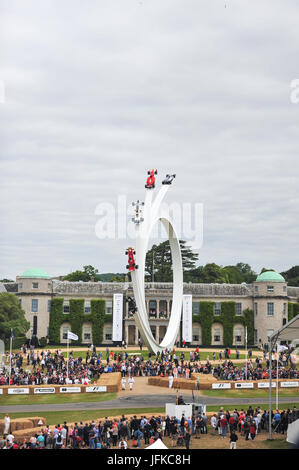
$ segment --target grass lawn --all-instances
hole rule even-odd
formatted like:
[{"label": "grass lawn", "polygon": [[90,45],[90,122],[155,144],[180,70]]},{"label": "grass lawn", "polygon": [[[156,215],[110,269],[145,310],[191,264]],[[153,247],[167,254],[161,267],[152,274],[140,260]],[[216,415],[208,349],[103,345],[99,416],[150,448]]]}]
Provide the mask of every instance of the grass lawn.
[{"label": "grass lawn", "polygon": [[[139,415],[142,414],[148,417],[152,415],[158,414],[163,416],[165,413],[165,407],[154,407],[150,408],[132,408],[96,410],[68,410],[63,412],[59,411],[29,412],[23,412],[9,413],[11,418],[23,418],[35,416],[39,416],[44,417],[48,425],[54,425],[65,421],[70,422],[98,420],[105,417],[109,417],[133,414]],[[226,407],[231,411],[235,409],[239,410],[243,409],[247,409],[249,405],[235,405],[233,404]],[[220,405],[214,406],[210,405],[207,408],[207,412],[219,412]],[[283,404],[283,409],[291,408],[296,404],[297,408],[299,405],[299,399],[297,403],[289,403]],[[264,410],[265,404],[253,404],[253,408],[260,407]],[[0,415],[0,419],[4,419],[4,414]],[[271,408],[275,409],[275,404],[273,404]],[[269,408],[267,404],[265,408]]]},{"label": "grass lawn", "polygon": [[[161,414],[165,412],[165,407],[161,408],[146,408],[142,409],[138,408],[125,409],[85,410],[64,411],[63,414],[61,411],[47,412],[35,412],[34,415],[43,417],[46,419],[46,423],[50,425],[55,425],[65,421],[70,422],[75,422],[97,420],[107,417],[120,416],[123,414],[138,414],[143,413],[149,416],[156,414]],[[33,412],[21,412],[19,413],[9,413],[10,419],[17,418],[24,418],[33,416]],[[4,419],[4,413],[2,417],[0,414],[0,419]]]},{"label": "grass lawn", "polygon": [[[249,408],[249,404],[235,404],[237,405],[231,404],[227,404],[229,405],[223,405],[224,410],[234,411],[232,410],[236,409],[239,411],[242,409],[246,410]],[[280,410],[289,408],[291,409],[296,405],[297,409],[299,405],[299,397],[298,399],[291,403],[284,403],[279,405]],[[220,408],[221,405],[207,405],[206,411],[209,412],[218,412]],[[260,407],[262,409],[268,409],[269,407],[268,403],[266,404],[252,403],[251,405],[253,409]],[[276,404],[272,402],[272,410],[276,410]]]},{"label": "grass lawn", "polygon": [[[148,360],[149,356],[149,352],[146,350],[134,350],[132,351],[127,351],[129,358],[135,354],[139,356],[142,355],[145,360]],[[78,357],[82,357],[85,363],[85,359],[87,351],[69,349],[73,351],[73,357],[77,358]],[[211,362],[213,359],[213,353],[206,351],[200,351],[200,360],[205,361],[208,355]],[[190,352],[186,350],[185,355],[185,360],[190,360]],[[115,349],[110,349],[114,354],[122,353],[122,351],[118,349],[114,350]],[[106,351],[102,351],[102,359],[106,361]],[[232,360],[236,359],[236,354],[232,353],[229,358]],[[245,354],[240,354],[239,359],[245,359]],[[219,361],[218,350],[216,353],[216,360]],[[67,352],[63,352],[64,357],[67,357]],[[252,357],[256,357],[254,354],[254,352]],[[178,354],[180,357],[180,352]],[[152,355],[152,360],[154,357]],[[99,351],[96,352],[99,353]]]},{"label": "grass lawn", "polygon": [[117,397],[117,393],[107,393],[74,393],[60,394],[38,395],[16,395],[0,395],[0,406],[11,405],[28,405],[51,404],[67,403],[90,402],[99,402],[103,401],[112,400]]},{"label": "grass lawn", "polygon": [[[269,394],[268,389],[232,389],[230,390],[202,390],[201,393],[202,396],[216,397],[231,398],[268,398]],[[299,396],[298,389],[291,389],[283,390],[279,389],[279,393],[278,397],[294,397]],[[272,400],[276,401],[275,400],[276,394],[276,389],[272,389]]]}]

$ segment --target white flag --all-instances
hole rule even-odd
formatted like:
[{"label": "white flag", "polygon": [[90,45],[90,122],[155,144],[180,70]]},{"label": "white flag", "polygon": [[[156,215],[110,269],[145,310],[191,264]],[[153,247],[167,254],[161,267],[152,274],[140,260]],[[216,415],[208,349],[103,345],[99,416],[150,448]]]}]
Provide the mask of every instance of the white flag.
[{"label": "white flag", "polygon": [[78,336],[75,334],[69,331],[67,333],[67,337],[68,341],[70,339],[74,340],[78,340]]},{"label": "white flag", "polygon": [[287,348],[289,347],[287,347],[283,345],[277,345],[277,352],[281,352],[289,349]]}]

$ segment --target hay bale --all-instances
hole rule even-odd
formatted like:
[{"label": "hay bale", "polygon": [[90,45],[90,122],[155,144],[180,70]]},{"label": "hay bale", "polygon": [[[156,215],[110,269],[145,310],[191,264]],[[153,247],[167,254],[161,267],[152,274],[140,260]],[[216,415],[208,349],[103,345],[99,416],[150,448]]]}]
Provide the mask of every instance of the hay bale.
[{"label": "hay bale", "polygon": [[42,426],[39,427],[29,428],[28,429],[20,430],[15,431],[13,434],[18,442],[22,442],[24,438],[28,439],[32,436],[36,434],[39,434],[42,428]]},{"label": "hay bale", "polygon": [[32,428],[32,422],[30,421],[32,420],[19,418],[14,420],[11,427],[12,427],[12,431],[14,426],[14,431],[28,429]]},{"label": "hay bale", "polygon": [[[37,426],[37,423],[39,419],[43,419],[44,425],[45,423],[45,419],[43,418],[35,418],[37,419],[36,423],[32,421],[32,418],[18,418],[14,419],[11,419],[10,425],[11,427],[11,431],[14,432],[21,430],[32,428],[32,427]],[[0,420],[0,434],[3,434],[4,428],[4,420]]]}]

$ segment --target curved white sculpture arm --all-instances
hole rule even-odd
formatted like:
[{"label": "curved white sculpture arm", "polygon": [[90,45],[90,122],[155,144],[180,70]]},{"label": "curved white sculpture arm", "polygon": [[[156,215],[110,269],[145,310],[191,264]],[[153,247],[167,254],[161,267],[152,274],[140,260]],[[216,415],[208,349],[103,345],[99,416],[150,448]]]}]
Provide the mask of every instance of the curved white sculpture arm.
[{"label": "curved white sculpture arm", "polygon": [[[152,202],[153,191],[147,189],[143,211],[143,223],[136,225],[136,242],[135,246],[136,256],[135,261],[138,266],[136,270],[131,272],[134,295],[137,308],[137,313],[134,314],[134,318],[140,332],[143,341],[147,346],[149,350],[155,353],[173,347],[176,340],[180,324],[182,304],[183,288],[183,271],[181,253],[179,241],[172,222],[168,214],[160,207],[169,187],[170,186],[164,185],[160,190],[154,202]],[[154,338],[151,331],[149,322],[148,313],[146,309],[144,284],[145,262],[149,239],[154,226],[160,220],[169,236],[172,259],[173,271],[173,296],[171,314],[167,330],[165,336],[160,345]]]}]

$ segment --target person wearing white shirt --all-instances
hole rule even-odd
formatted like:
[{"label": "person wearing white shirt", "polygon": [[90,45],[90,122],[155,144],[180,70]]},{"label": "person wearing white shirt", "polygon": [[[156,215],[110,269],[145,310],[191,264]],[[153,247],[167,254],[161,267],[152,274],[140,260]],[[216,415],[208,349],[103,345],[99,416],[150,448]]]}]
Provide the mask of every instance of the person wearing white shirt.
[{"label": "person wearing white shirt", "polygon": [[172,388],[173,384],[174,377],[172,376],[174,375],[169,375],[169,388]]},{"label": "person wearing white shirt", "polygon": [[253,418],[255,422],[256,426],[256,434],[258,433],[259,425],[259,418],[256,416],[253,417]]},{"label": "person wearing white shirt", "polygon": [[126,378],[124,377],[123,376],[121,380],[122,390],[125,390],[126,384]]},{"label": "person wearing white shirt", "polygon": [[124,438],[122,438],[119,443],[119,448],[122,449],[127,449],[127,443]]},{"label": "person wearing white shirt", "polygon": [[212,416],[210,422],[211,420],[211,426],[215,431],[217,424],[217,419],[216,415],[214,415]]},{"label": "person wearing white shirt", "polygon": [[6,436],[6,440],[11,444],[12,443],[14,439],[14,435],[11,433]]},{"label": "person wearing white shirt", "polygon": [[10,418],[8,414],[6,414],[4,420],[4,429],[3,434],[5,435],[9,433],[10,429]]},{"label": "person wearing white shirt", "polygon": [[66,443],[67,433],[66,427],[65,429],[64,426],[61,430],[61,433],[64,445]]},{"label": "person wearing white shirt", "polygon": [[129,385],[130,389],[130,391],[131,391],[133,387],[133,383],[136,381],[134,379],[131,375],[128,380]]}]

